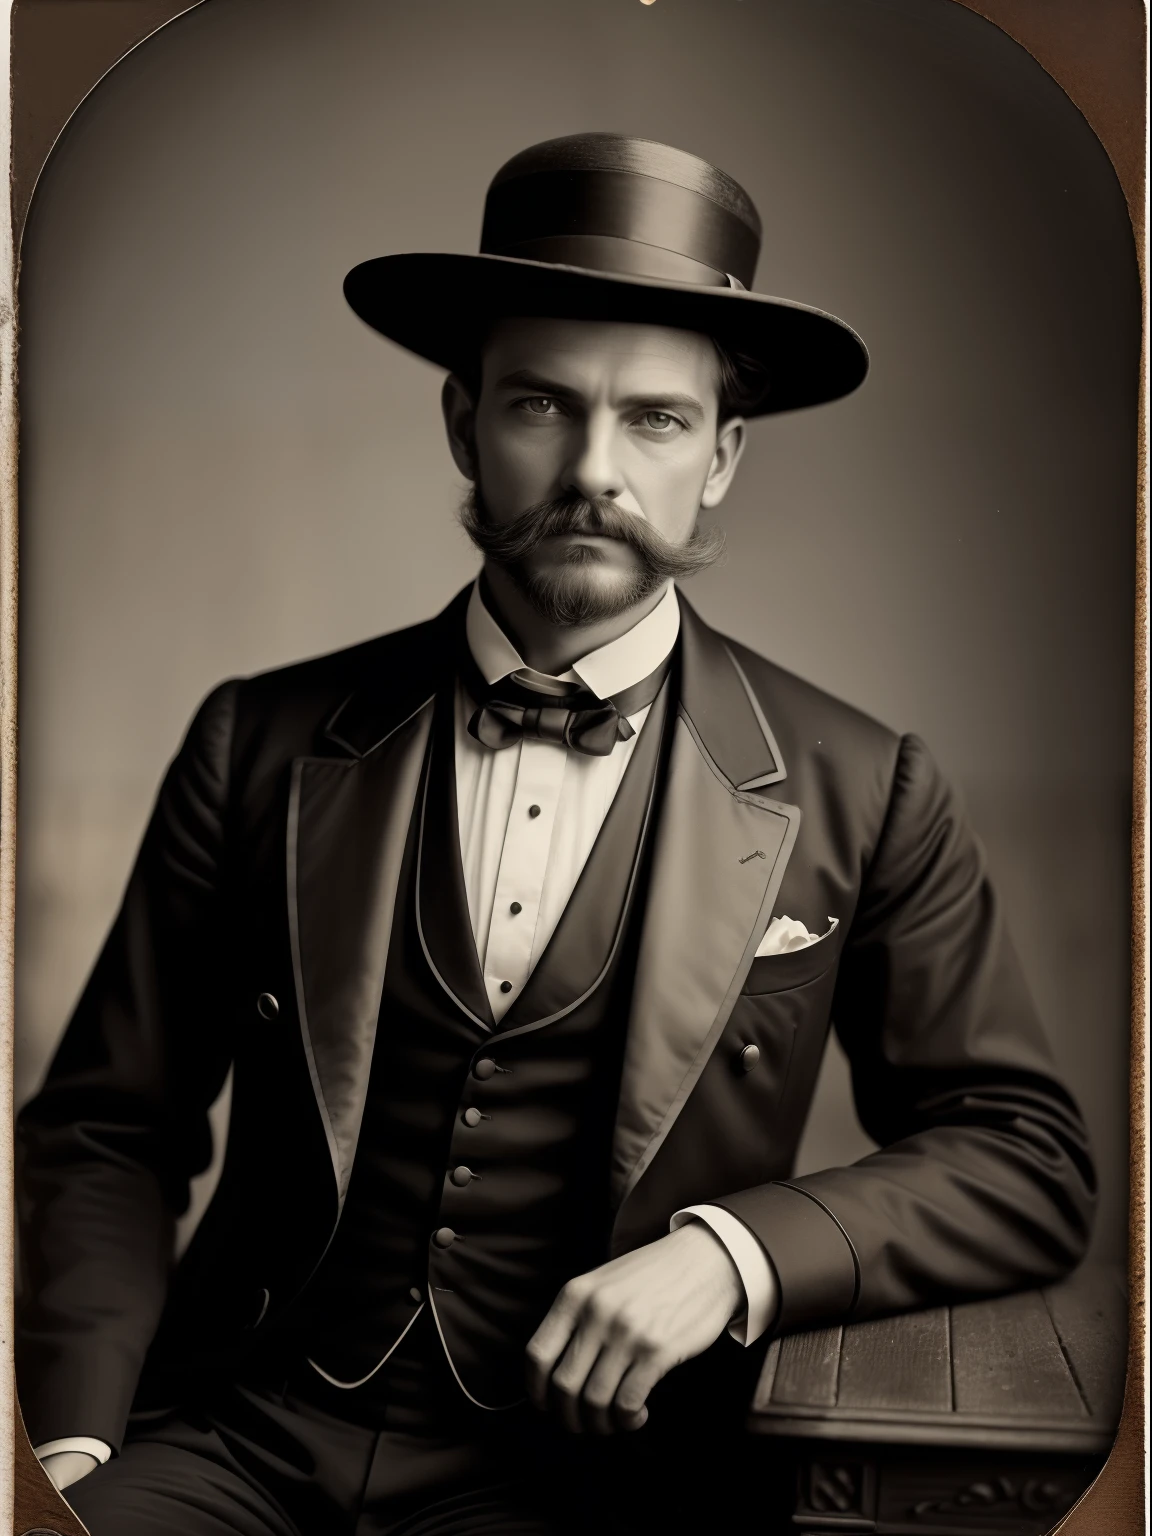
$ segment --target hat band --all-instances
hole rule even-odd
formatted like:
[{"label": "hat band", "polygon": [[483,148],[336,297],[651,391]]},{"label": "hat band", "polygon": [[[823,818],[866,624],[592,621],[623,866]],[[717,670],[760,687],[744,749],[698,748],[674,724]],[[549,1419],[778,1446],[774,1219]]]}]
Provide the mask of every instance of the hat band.
[{"label": "hat band", "polygon": [[[759,251],[759,236],[739,218],[707,197],[670,182],[634,173],[599,170],[536,173],[496,185],[488,194],[480,246],[481,254],[528,255],[527,246],[543,247],[543,242],[585,240],[591,237],[647,247],[660,255],[638,255],[632,259],[654,262],[677,257],[702,273],[698,277],[676,275],[681,280],[727,284],[727,273],[750,288]],[[620,270],[651,276],[665,275],[631,265]],[[540,255],[529,258],[555,261],[560,258]]]},{"label": "hat band", "polygon": [[636,277],[710,286],[737,287],[736,279],[675,252],[612,236],[576,235],[546,237],[484,253]]}]

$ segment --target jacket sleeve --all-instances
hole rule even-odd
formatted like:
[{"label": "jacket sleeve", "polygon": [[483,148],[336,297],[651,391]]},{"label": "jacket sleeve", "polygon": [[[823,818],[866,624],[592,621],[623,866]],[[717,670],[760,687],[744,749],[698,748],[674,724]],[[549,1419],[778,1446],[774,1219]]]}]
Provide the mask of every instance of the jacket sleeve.
[{"label": "jacket sleeve", "polygon": [[212,1158],[208,1110],[224,1084],[231,1058],[224,971],[225,829],[229,759],[238,685],[227,682],[205,700],[165,778],[117,917],[38,1095],[20,1113],[17,1130],[21,1279],[17,1335],[18,1380],[25,1419],[33,1444],[75,1435],[97,1437],[119,1448],[144,1355],[163,1307],[172,1260],[175,1220],[188,1206],[189,1182]]},{"label": "jacket sleeve", "polygon": [[774,1329],[784,1332],[1047,1283],[1069,1270],[1083,1256],[1090,1233],[1096,1183],[1085,1128],[1073,1099],[1058,1078],[985,869],[982,850],[964,821],[955,797],[917,737],[901,743],[888,810],[842,958],[833,1005],[833,1023],[849,1060],[858,1115],[880,1150],[851,1165],[753,1189],[716,1201],[742,1219],[761,1240],[778,1275],[781,1299]]}]

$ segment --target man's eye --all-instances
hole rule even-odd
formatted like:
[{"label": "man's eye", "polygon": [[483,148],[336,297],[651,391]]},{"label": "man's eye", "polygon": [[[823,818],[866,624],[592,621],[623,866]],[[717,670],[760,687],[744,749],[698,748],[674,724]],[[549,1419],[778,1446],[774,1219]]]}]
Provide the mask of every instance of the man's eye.
[{"label": "man's eye", "polygon": [[668,413],[660,411],[647,411],[642,419],[644,425],[649,429],[661,433],[667,433],[679,424],[677,418]]},{"label": "man's eye", "polygon": [[551,415],[557,409],[556,402],[550,397],[539,396],[541,397],[530,397],[520,402],[522,406],[533,414],[544,415]]}]

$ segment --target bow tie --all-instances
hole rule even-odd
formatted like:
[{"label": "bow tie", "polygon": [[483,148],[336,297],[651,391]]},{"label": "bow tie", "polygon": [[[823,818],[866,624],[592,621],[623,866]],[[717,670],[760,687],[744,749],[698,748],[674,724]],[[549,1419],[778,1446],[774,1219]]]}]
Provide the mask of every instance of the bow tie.
[{"label": "bow tie", "polygon": [[527,737],[556,743],[591,756],[608,756],[618,741],[628,740],[636,733],[626,717],[653,703],[670,666],[670,656],[647,678],[604,701],[583,688],[562,696],[547,694],[506,678],[489,687],[468,654],[464,668],[465,682],[470,694],[481,702],[469,721],[468,732],[482,744],[497,751]]}]

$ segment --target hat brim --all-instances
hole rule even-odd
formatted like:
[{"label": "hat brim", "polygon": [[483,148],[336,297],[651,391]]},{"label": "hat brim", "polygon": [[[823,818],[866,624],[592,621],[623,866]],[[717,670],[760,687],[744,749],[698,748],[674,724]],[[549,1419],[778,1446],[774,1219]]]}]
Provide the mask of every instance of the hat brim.
[{"label": "hat brim", "polygon": [[837,400],[858,387],[868,371],[868,353],[861,338],[839,318],[803,304],[746,290],[685,284],[503,256],[405,252],[364,261],[349,272],[344,283],[345,298],[361,320],[405,348],[453,372],[469,372],[492,321],[509,315],[610,320],[660,325],[702,332],[761,363],[768,382],[760,399],[744,415],[763,415]]}]

